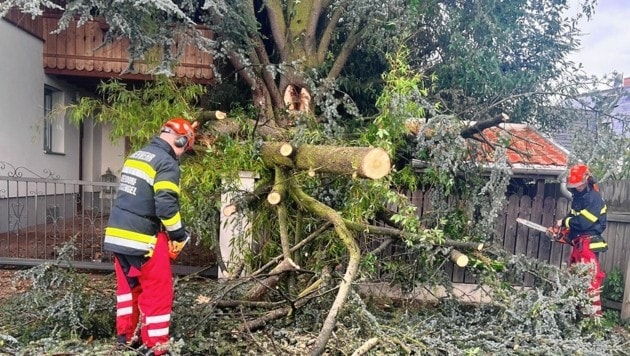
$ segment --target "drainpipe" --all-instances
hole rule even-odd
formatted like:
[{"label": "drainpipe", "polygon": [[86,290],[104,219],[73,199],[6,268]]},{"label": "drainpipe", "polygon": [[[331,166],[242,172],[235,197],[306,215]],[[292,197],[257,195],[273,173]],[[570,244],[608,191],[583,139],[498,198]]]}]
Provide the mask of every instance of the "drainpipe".
[{"label": "drainpipe", "polygon": [[[79,181],[83,180],[83,166],[84,144],[84,125],[82,120],[79,125],[79,144],[78,161],[79,159],[78,166],[78,179]],[[82,205],[83,199],[83,192],[84,194],[83,184],[79,184],[79,197],[77,207],[80,213],[83,209]],[[80,94],[77,90],[75,93],[74,103],[77,104],[80,100]]]}]

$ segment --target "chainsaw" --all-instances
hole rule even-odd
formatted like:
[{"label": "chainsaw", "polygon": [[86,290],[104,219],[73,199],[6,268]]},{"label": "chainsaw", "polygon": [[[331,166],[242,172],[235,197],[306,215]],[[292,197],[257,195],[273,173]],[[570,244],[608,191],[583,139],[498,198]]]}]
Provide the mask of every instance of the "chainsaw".
[{"label": "chainsaw", "polygon": [[522,218],[516,218],[517,223],[521,224],[527,227],[538,231],[543,232],[553,240],[558,242],[565,243],[569,243],[568,240],[569,229],[565,227],[556,226],[548,228],[544,226]]}]

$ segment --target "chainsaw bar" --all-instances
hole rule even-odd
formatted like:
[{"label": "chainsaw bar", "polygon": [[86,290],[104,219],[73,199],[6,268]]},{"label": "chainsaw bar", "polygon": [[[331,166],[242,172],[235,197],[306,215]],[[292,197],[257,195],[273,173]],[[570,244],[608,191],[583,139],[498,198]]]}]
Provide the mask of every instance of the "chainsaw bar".
[{"label": "chainsaw bar", "polygon": [[534,229],[538,231],[545,232],[548,230],[548,227],[547,227],[522,218],[518,218],[516,219],[517,223],[518,223],[528,227]]}]

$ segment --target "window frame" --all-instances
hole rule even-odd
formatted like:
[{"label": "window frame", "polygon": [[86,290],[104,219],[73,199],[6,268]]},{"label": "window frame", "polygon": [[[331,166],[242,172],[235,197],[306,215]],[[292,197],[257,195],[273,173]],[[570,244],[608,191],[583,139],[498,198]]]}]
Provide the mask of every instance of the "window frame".
[{"label": "window frame", "polygon": [[43,112],[44,116],[43,121],[43,150],[45,154],[60,155],[64,155],[66,154],[57,150],[54,147],[63,149],[63,143],[59,147],[60,142],[55,143],[56,135],[59,134],[58,140],[63,140],[63,132],[59,132],[64,128],[59,129],[55,128],[55,121],[59,119],[55,114],[55,106],[59,104],[62,99],[62,91],[52,86],[46,84],[44,85],[43,108]]}]

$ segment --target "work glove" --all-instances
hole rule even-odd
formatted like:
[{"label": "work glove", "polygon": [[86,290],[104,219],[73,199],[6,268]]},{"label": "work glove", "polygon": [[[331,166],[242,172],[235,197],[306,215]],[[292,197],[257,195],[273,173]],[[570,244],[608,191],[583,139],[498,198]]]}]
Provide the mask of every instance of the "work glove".
[{"label": "work glove", "polygon": [[191,237],[191,233],[187,230],[186,231],[186,235],[185,239],[181,241],[169,240],[168,243],[168,251],[169,257],[171,260],[175,260],[178,256],[185,246],[189,241]]}]

